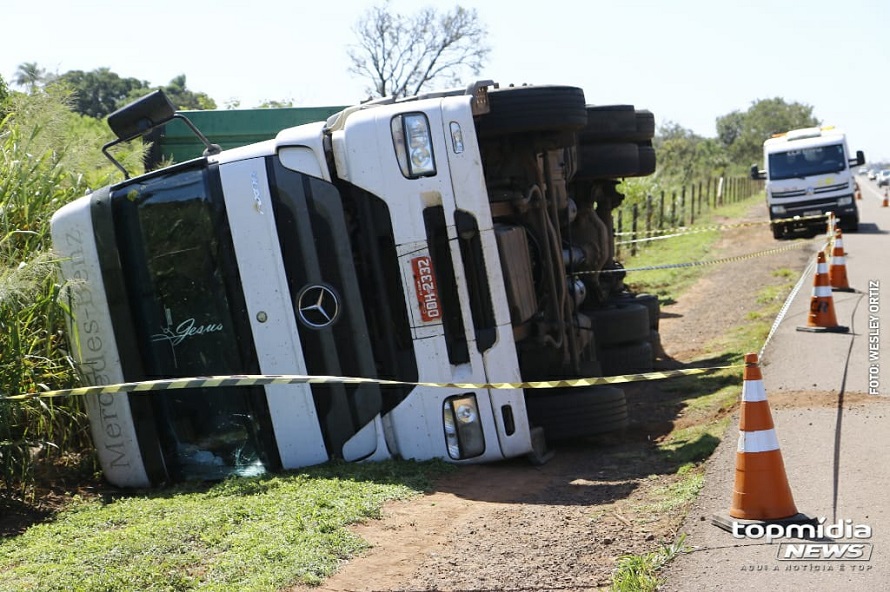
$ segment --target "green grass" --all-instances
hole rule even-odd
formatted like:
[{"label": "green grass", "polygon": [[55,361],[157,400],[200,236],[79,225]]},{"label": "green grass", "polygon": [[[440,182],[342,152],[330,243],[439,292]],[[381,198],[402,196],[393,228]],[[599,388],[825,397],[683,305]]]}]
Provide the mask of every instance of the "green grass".
[{"label": "green grass", "polygon": [[647,514],[662,514],[683,511],[698,495],[704,484],[704,471],[700,464],[690,462],[681,466],[676,473],[676,480],[667,485],[658,488],[653,492],[654,500],[640,507],[639,510]]},{"label": "green grass", "polygon": [[[622,249],[624,266],[631,271],[635,268],[659,266],[669,263],[692,263],[714,258],[712,250],[720,235],[719,230],[704,230],[708,227],[714,226],[716,217],[727,218],[740,217],[754,205],[763,199],[762,192],[743,200],[708,211],[699,217],[694,225],[687,228],[701,230],[666,239],[643,243],[636,255],[630,256],[629,245],[624,245]],[[656,294],[663,303],[675,302],[678,296],[708,271],[709,266],[692,266],[628,272],[627,283],[636,291]]]},{"label": "green grass", "polygon": [[662,545],[658,550],[641,555],[627,555],[621,558],[613,575],[612,588],[613,592],[653,592],[663,583],[663,579],[658,575],[660,571],[677,556],[685,551],[685,536],[680,536],[676,542],[669,545]]},{"label": "green grass", "polygon": [[431,479],[453,468],[443,463],[402,462],[339,464],[309,469],[299,473],[228,480],[204,489],[186,486],[102,501],[81,501],[48,523],[32,527],[22,535],[0,543],[0,591],[84,591],[209,590],[268,591],[299,583],[316,585],[335,570],[339,562],[366,549],[368,544],[348,530],[348,525],[380,517],[383,502],[415,496],[428,489]]}]

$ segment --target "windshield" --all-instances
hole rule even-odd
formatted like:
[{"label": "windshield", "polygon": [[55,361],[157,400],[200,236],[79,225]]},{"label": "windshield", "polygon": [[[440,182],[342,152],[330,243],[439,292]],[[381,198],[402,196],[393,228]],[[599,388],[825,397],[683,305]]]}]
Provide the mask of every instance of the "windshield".
[{"label": "windshield", "polygon": [[[142,379],[254,373],[258,370],[244,305],[238,298],[234,260],[219,190],[214,188],[206,168],[190,168],[122,186],[112,194],[120,259],[134,317],[144,375],[132,378]],[[263,473],[272,461],[269,440],[271,430],[262,387],[228,387],[212,389],[180,389],[152,394],[151,402],[167,470],[175,479],[215,479],[233,475],[252,475]]]},{"label": "windshield", "polygon": [[798,178],[823,174],[837,173],[846,169],[847,165],[843,144],[835,144],[773,153],[769,155],[768,160],[769,179],[776,180]]}]

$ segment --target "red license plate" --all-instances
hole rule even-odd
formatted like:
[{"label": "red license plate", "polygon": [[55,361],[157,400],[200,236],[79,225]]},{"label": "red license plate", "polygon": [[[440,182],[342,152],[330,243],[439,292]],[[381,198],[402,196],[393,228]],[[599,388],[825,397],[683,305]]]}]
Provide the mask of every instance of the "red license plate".
[{"label": "red license plate", "polygon": [[423,322],[437,321],[441,318],[441,311],[435,279],[431,258],[428,256],[414,257],[411,261],[416,291],[421,318]]}]

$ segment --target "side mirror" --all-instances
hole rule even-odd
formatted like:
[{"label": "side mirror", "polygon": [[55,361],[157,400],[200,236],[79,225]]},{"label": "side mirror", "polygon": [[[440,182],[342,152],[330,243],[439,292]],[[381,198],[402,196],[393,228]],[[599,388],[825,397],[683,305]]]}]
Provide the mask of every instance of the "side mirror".
[{"label": "side mirror", "polygon": [[175,115],[175,108],[166,96],[161,90],[157,90],[109,114],[107,122],[112,131],[120,141],[127,141],[135,138],[148,131],[173,119]]},{"label": "side mirror", "polygon": [[756,164],[752,164],[750,170],[750,178],[753,180],[760,180],[765,179],[765,171],[761,171]]},{"label": "side mirror", "polygon": [[181,119],[201,141],[205,145],[204,156],[218,154],[221,150],[220,146],[212,143],[184,116],[176,112],[173,105],[161,90],[156,90],[144,96],[117,110],[108,116],[107,123],[118,139],[104,145],[102,149],[103,154],[123,173],[125,178],[129,178],[129,173],[107,150],[120,143],[129,141],[146,134],[156,128],[174,119]]},{"label": "side mirror", "polygon": [[864,152],[860,150],[856,152],[857,158],[857,166],[861,166],[865,164],[865,159]]}]

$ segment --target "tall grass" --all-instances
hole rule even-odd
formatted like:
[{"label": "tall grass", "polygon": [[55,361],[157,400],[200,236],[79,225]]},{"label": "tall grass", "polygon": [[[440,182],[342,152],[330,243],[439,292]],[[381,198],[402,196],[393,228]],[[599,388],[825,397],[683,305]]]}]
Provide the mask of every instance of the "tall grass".
[{"label": "tall grass", "polygon": [[[89,182],[107,183],[111,169],[101,156],[103,125],[70,112],[63,89],[51,89],[30,94],[12,93],[0,109],[5,115],[0,121],[0,396],[77,386],[78,372],[68,353],[64,337],[64,309],[50,242],[49,225],[52,214],[61,206],[87,192]],[[57,451],[83,449],[87,441],[82,403],[76,399],[66,400],[31,399],[23,401],[0,401],[0,497],[27,493],[36,462],[51,459]]]}]

